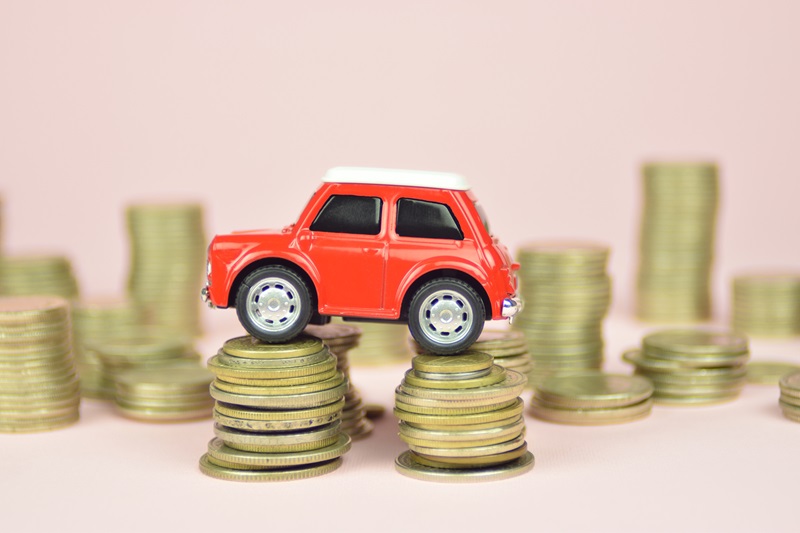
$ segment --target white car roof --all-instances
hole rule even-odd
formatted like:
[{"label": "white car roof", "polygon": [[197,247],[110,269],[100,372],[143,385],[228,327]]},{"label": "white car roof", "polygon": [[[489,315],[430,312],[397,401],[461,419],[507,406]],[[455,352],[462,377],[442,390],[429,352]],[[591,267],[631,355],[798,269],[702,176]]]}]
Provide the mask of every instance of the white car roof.
[{"label": "white car roof", "polygon": [[452,173],[425,171],[360,167],[335,167],[328,170],[322,180],[324,182],[393,185],[458,190],[469,190],[470,186],[463,176]]}]

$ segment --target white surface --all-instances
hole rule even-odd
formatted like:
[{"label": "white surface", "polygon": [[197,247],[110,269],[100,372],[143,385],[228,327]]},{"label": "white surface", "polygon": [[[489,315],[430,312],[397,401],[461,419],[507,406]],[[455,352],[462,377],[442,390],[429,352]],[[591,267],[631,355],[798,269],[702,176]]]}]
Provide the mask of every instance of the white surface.
[{"label": "white surface", "polygon": [[327,171],[322,182],[345,183],[390,185],[458,190],[469,190],[470,186],[464,177],[457,174],[441,172],[414,170],[391,169],[360,167],[336,167]]},{"label": "white surface", "polygon": [[[196,465],[213,435],[210,420],[169,426],[139,423],[119,418],[108,404],[86,400],[80,423],[62,431],[26,435],[0,435],[0,500],[2,531],[194,531],[241,532],[302,530],[331,531],[702,531],[798,531],[797,489],[800,472],[800,425],[782,418],[777,405],[777,387],[748,386],[739,400],[729,404],[700,408],[656,407],[648,420],[606,428],[551,425],[526,416],[529,445],[536,458],[536,468],[524,477],[500,482],[459,486],[419,482],[394,472],[393,459],[406,448],[396,435],[396,420],[388,413],[370,438],[355,443],[341,470],[320,478],[279,484],[246,484],[220,481],[203,476]],[[353,378],[366,400],[392,407],[393,391],[407,366],[353,369]],[[630,371],[619,359],[620,350],[638,343],[645,328],[628,320],[614,319],[608,323],[608,370]],[[217,311],[216,327],[200,346],[210,356],[226,338],[240,334],[231,313]],[[754,343],[754,359],[800,360],[799,342]]]}]

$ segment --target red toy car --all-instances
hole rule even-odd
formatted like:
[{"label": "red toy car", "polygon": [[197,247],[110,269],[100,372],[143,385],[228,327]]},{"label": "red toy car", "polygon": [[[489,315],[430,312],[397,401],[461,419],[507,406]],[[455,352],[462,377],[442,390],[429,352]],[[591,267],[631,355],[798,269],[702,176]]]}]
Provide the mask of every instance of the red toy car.
[{"label": "red toy car", "polygon": [[215,236],[209,248],[207,286],[202,290],[203,301],[216,308],[236,307],[239,319],[248,333],[267,342],[284,342],[300,334],[308,323],[326,324],[330,316],[341,316],[346,319],[406,321],[415,340],[427,350],[443,355],[467,349],[479,336],[487,319],[511,318],[521,309],[522,303],[516,296],[518,263],[513,263],[506,248],[490,235],[485,218],[465,180],[456,174],[380,169],[339,167],[329,170],[296,223],[279,230],[249,231]]}]

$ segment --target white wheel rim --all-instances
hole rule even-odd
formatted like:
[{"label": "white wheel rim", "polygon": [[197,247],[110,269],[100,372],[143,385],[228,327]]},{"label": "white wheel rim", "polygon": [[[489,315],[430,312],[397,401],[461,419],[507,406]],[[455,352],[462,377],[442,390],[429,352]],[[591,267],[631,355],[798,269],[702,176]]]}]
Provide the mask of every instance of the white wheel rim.
[{"label": "white wheel rim", "polygon": [[249,289],[246,302],[246,312],[251,323],[264,332],[273,333],[280,333],[289,329],[299,320],[302,307],[298,291],[294,284],[280,277],[269,277],[260,280]]},{"label": "white wheel rim", "polygon": [[421,305],[418,318],[421,331],[426,338],[439,345],[446,346],[457,344],[470,334],[472,330],[472,325],[475,319],[472,306],[466,298],[460,292],[452,290],[439,290],[427,296]]}]

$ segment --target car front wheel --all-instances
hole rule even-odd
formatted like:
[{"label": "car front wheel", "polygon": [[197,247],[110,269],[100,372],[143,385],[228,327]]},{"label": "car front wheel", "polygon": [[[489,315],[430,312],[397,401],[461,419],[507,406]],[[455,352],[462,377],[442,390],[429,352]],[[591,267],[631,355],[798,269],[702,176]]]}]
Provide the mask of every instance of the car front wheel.
[{"label": "car front wheel", "polygon": [[281,265],[261,267],[250,273],[243,281],[239,287],[236,298],[237,315],[244,328],[253,336],[268,343],[284,342],[292,339],[302,332],[309,320],[312,312],[312,303],[308,287],[304,280],[292,270]]},{"label": "car front wheel", "polygon": [[454,278],[440,278],[428,282],[421,286],[411,300],[408,318],[410,332],[416,341],[427,351],[443,355],[452,354],[465,350],[475,342],[482,331],[485,320],[485,310],[481,298],[469,284]]}]

